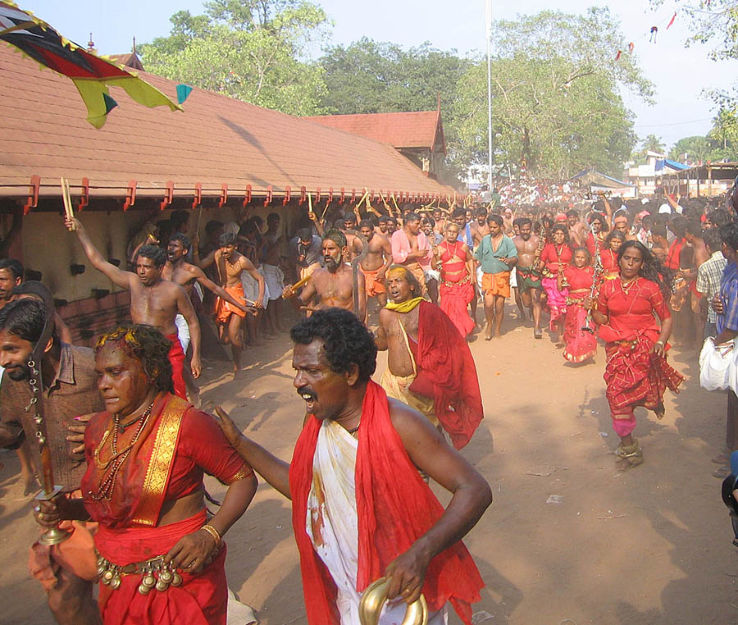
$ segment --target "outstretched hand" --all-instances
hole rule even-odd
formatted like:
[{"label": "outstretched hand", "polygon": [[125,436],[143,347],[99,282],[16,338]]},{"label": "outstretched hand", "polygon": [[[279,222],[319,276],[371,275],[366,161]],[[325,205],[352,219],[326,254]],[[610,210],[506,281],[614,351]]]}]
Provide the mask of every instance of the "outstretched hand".
[{"label": "outstretched hand", "polygon": [[228,441],[233,447],[237,446],[238,442],[242,435],[230,417],[221,406],[216,406],[214,415]]},{"label": "outstretched hand", "polygon": [[73,217],[67,217],[64,222],[66,227],[68,231],[73,232],[81,229],[82,227],[81,222],[77,218]]}]

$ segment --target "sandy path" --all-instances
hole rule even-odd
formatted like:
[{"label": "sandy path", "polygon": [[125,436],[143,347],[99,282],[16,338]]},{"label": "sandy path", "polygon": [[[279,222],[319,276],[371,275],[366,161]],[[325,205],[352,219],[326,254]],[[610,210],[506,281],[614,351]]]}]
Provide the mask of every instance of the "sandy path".
[{"label": "sandy path", "polygon": [[[466,540],[488,586],[475,610],[475,622],[491,625],[662,625],[729,624],[738,622],[738,600],[735,583],[738,573],[729,520],[710,461],[724,441],[725,395],[707,393],[698,389],[696,357],[675,352],[672,360],[688,379],[680,396],[666,395],[667,416],[661,422],[639,410],[636,434],[644,448],[645,464],[626,473],[616,472],[612,453],[618,441],[610,427],[602,377],[604,354],[600,349],[596,363],[578,367],[567,364],[548,339],[533,341],[531,328],[507,320],[508,334],[491,342],[473,342],[487,418],[463,453],[492,483],[495,502]],[[257,609],[264,625],[305,623],[297,559],[290,526],[289,502],[262,483],[251,507],[228,535],[228,581],[239,596]],[[305,410],[291,385],[289,341],[284,336],[250,352],[251,366],[236,383],[228,379],[220,362],[205,371],[205,401],[223,404],[249,435],[288,460]],[[0,473],[0,574],[4,608],[0,622],[11,625],[51,623],[40,591],[25,572],[26,551],[35,531],[16,477],[17,468],[13,454],[1,453],[5,467]],[[381,354],[377,371],[382,372],[386,359]],[[546,503],[553,494],[560,503]],[[216,494],[223,488],[211,483]]]}]

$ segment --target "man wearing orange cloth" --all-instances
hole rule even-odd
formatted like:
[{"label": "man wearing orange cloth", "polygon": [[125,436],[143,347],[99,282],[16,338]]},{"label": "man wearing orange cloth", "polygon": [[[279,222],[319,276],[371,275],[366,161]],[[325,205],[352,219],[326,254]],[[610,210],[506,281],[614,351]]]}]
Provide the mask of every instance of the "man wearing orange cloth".
[{"label": "man wearing orange cloth", "polygon": [[[203,259],[200,266],[204,269],[214,262],[217,268],[221,285],[230,296],[239,301],[245,301],[243,285],[241,279],[244,270],[258,282],[258,295],[254,305],[257,309],[262,307],[265,294],[265,283],[262,274],[258,271],[250,260],[236,250],[236,233],[224,233],[219,240],[220,248],[207,257]],[[221,339],[231,345],[232,355],[234,363],[234,375],[240,370],[241,366],[240,356],[243,345],[241,331],[242,324],[247,312],[220,297],[216,300],[215,319],[221,333]]]},{"label": "man wearing orange cloth", "polygon": [[388,364],[380,383],[388,395],[409,405],[423,414],[435,425],[448,433],[454,446],[458,449],[467,444],[483,417],[483,410],[475,364],[468,345],[446,314],[435,305],[419,297],[420,286],[407,268],[394,265],[389,271],[387,284],[391,301],[380,313],[380,322],[376,337],[376,344],[379,350],[388,350]]},{"label": "man wearing orange cloth", "polygon": [[[491,490],[482,476],[416,411],[388,397],[371,378],[376,366],[376,349],[372,335],[351,312],[336,308],[319,310],[292,328],[294,385],[306,404],[306,418],[289,465],[241,434],[225,414],[219,411],[226,434],[243,458],[274,487],[291,500],[293,527],[299,554],[308,625],[357,625],[361,592],[381,576],[388,577],[388,599],[401,599],[405,602],[389,602],[378,622],[382,625],[401,622],[406,606],[424,595],[428,605],[428,625],[446,624],[449,603],[467,625],[471,625],[471,603],[478,601],[483,582],[472,558],[460,539],[474,526],[491,502]],[[453,494],[445,510],[422,478],[419,468]]]}]

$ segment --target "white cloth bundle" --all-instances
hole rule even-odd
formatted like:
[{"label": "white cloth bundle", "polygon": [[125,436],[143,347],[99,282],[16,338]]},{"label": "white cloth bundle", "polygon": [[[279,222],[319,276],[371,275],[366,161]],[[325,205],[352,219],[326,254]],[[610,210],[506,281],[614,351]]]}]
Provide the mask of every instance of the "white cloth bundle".
[{"label": "white cloth bundle", "polygon": [[705,341],[699,357],[700,373],[700,386],[708,391],[732,389],[735,393],[738,388],[738,351],[733,340],[716,345],[712,337],[708,337]]}]

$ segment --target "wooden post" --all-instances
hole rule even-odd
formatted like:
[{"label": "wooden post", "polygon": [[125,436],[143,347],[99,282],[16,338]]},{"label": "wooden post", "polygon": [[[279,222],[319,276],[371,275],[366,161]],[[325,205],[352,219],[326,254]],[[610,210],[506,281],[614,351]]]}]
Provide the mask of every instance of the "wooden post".
[{"label": "wooden post", "polygon": [[708,176],[708,197],[712,198],[712,170],[710,165],[707,166]]}]

